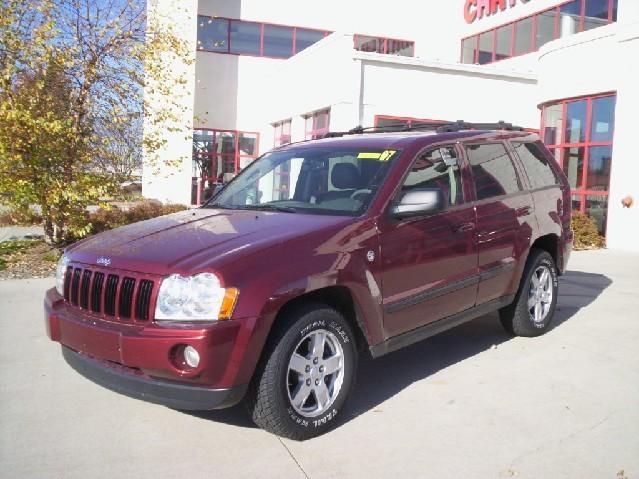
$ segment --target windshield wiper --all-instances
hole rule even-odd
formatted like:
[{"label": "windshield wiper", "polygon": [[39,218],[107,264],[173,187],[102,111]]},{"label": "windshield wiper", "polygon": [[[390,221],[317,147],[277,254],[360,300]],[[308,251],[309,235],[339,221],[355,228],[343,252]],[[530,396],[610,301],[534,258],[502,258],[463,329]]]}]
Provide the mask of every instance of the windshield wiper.
[{"label": "windshield wiper", "polygon": [[259,210],[269,210],[281,212],[292,213],[297,213],[297,209],[290,207],[268,203],[263,203],[265,204],[249,205],[239,207],[240,209]]}]

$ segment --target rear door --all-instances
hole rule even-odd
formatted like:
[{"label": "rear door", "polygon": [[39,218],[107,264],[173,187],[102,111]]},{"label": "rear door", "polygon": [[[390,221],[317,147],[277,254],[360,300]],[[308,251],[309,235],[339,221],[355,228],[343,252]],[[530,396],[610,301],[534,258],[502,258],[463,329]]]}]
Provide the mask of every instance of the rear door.
[{"label": "rear door", "polygon": [[[469,185],[469,171],[463,164],[451,165],[450,159],[457,158],[459,151],[453,146],[445,146],[426,150],[417,155],[402,185],[398,198],[408,191],[418,188],[441,188],[449,199],[447,209],[429,215],[398,220],[387,216],[380,226],[380,237],[382,268],[381,272],[384,313],[384,325],[388,336],[394,336],[474,306],[477,284],[477,261],[475,212],[472,201],[468,201],[469,191],[463,192],[463,185]],[[449,159],[447,166],[442,155]]]},{"label": "rear door", "polygon": [[524,190],[519,172],[504,143],[496,141],[473,144],[466,144],[466,155],[471,168],[475,190],[475,205],[477,217],[477,237],[479,280],[477,305],[516,293],[520,271],[518,260],[527,254],[533,232],[536,227],[532,198],[530,193]]}]

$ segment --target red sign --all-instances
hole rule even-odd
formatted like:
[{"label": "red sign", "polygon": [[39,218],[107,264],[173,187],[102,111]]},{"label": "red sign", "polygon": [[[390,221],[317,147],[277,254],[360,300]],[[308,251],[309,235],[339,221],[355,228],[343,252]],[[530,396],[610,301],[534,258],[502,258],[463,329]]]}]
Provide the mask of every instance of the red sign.
[{"label": "red sign", "polygon": [[[509,7],[511,8],[516,6],[518,2],[517,0],[466,0],[464,8],[464,17],[467,23],[472,23],[476,20],[484,17],[484,15],[489,16],[505,10]],[[527,3],[531,0],[519,0],[519,3]]]}]

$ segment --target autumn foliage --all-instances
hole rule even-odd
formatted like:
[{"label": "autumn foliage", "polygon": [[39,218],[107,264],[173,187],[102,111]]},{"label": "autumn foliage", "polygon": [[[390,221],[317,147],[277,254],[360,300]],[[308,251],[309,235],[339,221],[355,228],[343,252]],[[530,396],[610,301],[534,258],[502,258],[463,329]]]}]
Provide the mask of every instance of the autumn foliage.
[{"label": "autumn foliage", "polygon": [[[15,211],[25,213],[31,205],[40,205],[46,235],[55,244],[89,234],[95,228],[87,219],[86,208],[90,205],[105,206],[105,201],[135,168],[135,160],[144,148],[152,157],[153,150],[163,147],[162,134],[142,136],[140,124],[145,115],[150,115],[143,93],[148,82],[161,83],[170,93],[172,85],[181,85],[184,80],[157,66],[163,54],[182,56],[188,61],[190,55],[169,28],[156,28],[146,17],[146,3],[141,0],[114,0],[107,2],[88,0],[0,0],[0,201]],[[153,111],[159,119],[168,119],[175,112],[169,95],[165,111]]]}]

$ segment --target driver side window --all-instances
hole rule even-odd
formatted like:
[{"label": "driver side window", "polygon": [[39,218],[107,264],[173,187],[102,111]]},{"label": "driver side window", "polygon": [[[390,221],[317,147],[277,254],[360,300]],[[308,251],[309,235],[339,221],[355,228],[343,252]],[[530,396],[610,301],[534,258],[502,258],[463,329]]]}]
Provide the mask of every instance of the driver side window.
[{"label": "driver side window", "polygon": [[448,200],[448,205],[453,206],[463,203],[463,196],[461,176],[457,162],[457,155],[454,147],[439,147],[420,154],[413,164],[410,172],[406,178],[402,186],[402,194],[415,189],[430,188],[437,188],[443,191]]}]

